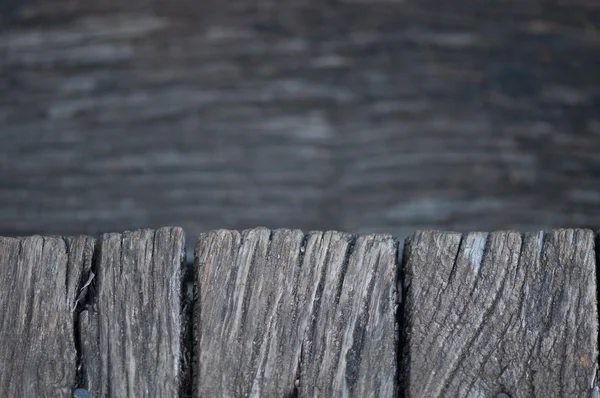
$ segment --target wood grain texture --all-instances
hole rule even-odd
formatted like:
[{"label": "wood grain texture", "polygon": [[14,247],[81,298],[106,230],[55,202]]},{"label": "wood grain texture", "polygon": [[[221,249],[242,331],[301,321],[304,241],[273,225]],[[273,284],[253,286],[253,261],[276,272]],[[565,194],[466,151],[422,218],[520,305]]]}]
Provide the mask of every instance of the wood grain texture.
[{"label": "wood grain texture", "polygon": [[88,237],[67,238],[33,236],[24,238],[0,238],[0,397],[69,397],[73,388],[77,385],[77,357],[75,335],[75,304],[82,278],[91,265],[95,239]]},{"label": "wood grain texture", "polygon": [[308,241],[304,267],[313,268],[321,274],[316,293],[312,297],[311,325],[305,334],[299,396],[311,397],[320,396],[396,397],[398,369],[398,326],[396,320],[396,312],[399,298],[396,284],[398,276],[397,243],[390,235],[370,235],[357,237],[350,246],[335,233],[320,233],[310,237]]},{"label": "wood grain texture", "polygon": [[387,231],[402,239],[417,229],[490,230],[509,228],[525,231],[566,226],[583,227],[600,226],[600,31],[600,11],[595,0],[460,0],[441,3],[437,0],[260,0],[203,1],[187,0],[1,0],[15,3],[14,18],[0,21],[0,168],[4,174],[0,187],[0,234],[10,236],[38,233],[89,234],[177,224],[193,236],[217,228],[244,229],[259,225],[365,233]]},{"label": "wood grain texture", "polygon": [[586,397],[598,392],[596,376],[598,347],[598,329],[594,234],[588,230],[558,230],[524,235],[515,232],[475,233],[464,234],[425,231],[414,234],[406,241],[405,288],[405,344],[403,378],[406,396],[490,397],[501,391],[513,397]]},{"label": "wood grain texture", "polygon": [[[196,248],[196,288],[198,293],[195,305],[195,350],[197,367],[194,374],[195,396],[311,396],[315,394],[361,396],[393,396],[396,389],[396,351],[397,337],[395,332],[396,290],[396,245],[390,236],[374,236],[355,238],[348,234],[332,232],[312,232],[306,235],[296,230],[271,230],[261,228],[239,232],[221,230],[202,235]],[[321,361],[319,367],[312,361]]]},{"label": "wood grain texture", "polygon": [[177,396],[179,392],[181,333],[181,266],[185,244],[183,231],[179,228],[162,228],[155,231],[147,229],[131,232],[106,234],[101,237],[97,263],[94,271],[96,275],[95,293],[87,307],[80,315],[80,329],[85,370],[88,390],[95,396],[132,397]]}]

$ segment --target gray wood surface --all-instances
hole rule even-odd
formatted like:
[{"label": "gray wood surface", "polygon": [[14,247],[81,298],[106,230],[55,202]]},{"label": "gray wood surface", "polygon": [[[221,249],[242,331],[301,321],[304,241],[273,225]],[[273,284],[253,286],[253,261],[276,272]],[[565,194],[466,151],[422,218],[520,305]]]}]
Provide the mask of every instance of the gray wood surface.
[{"label": "gray wood surface", "polygon": [[491,397],[500,392],[508,393],[512,397],[581,397],[598,396],[597,376],[598,330],[594,234],[588,230],[558,230],[552,232],[522,235],[514,232],[460,234],[428,231],[416,233],[406,242],[404,331],[405,335],[403,381],[407,396]]},{"label": "gray wood surface", "polygon": [[[186,241],[180,227],[102,235],[97,244],[93,237],[52,237],[0,238],[0,396],[70,396],[74,387],[85,387],[95,396],[179,396],[192,392],[194,396],[395,396],[399,392],[407,397],[435,396],[490,397],[503,391],[511,397],[577,397],[598,395],[598,327],[595,234],[590,230],[573,229],[525,234],[508,231],[490,233],[416,232],[404,244],[403,271],[398,264],[398,242],[389,235],[358,236],[337,232],[255,229],[243,231],[220,230],[201,235],[196,245],[195,294],[193,313],[182,309],[182,263]],[[192,317],[192,341],[186,341],[187,318]],[[188,377],[189,361],[195,367]]]},{"label": "gray wood surface", "polygon": [[178,396],[180,385],[181,315],[182,273],[181,267],[185,245],[183,231],[179,228],[163,228],[156,230],[141,230],[119,234],[115,233],[102,235],[96,264],[94,293],[89,299],[88,306],[80,313],[80,329],[87,387],[94,396],[131,397]]},{"label": "gray wood surface", "polygon": [[78,356],[76,344],[75,322],[76,316],[75,305],[82,279],[91,265],[95,239],[89,237],[67,238],[34,236],[25,238],[0,238],[0,397],[69,397],[73,388],[78,384]]},{"label": "gray wood surface", "polygon": [[444,3],[437,0],[260,0],[207,1],[183,0],[0,0],[13,8],[12,17],[0,19],[0,235],[61,234],[91,234],[180,224],[192,237],[215,228],[245,229],[259,225],[323,230],[336,229],[354,233],[387,232],[402,239],[417,229],[431,228],[463,231],[513,228],[522,231],[562,227],[600,227],[600,36],[600,11],[595,0],[458,0]]},{"label": "gray wood surface", "polygon": [[394,396],[397,386],[396,284],[397,246],[391,237],[384,235],[360,237],[334,232],[312,232],[305,236],[298,230],[270,230],[262,228],[239,232],[222,230],[201,235],[196,248],[196,280],[197,298],[194,309],[196,367],[194,376],[195,396],[340,396]]}]

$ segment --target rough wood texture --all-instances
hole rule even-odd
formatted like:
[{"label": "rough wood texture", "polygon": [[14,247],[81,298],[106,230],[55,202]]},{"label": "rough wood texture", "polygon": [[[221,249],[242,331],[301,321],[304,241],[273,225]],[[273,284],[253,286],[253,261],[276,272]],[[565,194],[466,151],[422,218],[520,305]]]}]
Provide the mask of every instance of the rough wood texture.
[{"label": "rough wood texture", "polygon": [[191,236],[216,228],[244,229],[259,225],[367,233],[385,231],[403,239],[416,229],[437,228],[462,231],[512,228],[525,231],[569,225],[576,227],[600,226],[600,27],[600,9],[596,0],[460,0],[441,2],[437,0],[232,0],[228,2],[184,0],[0,0],[14,8],[13,17],[0,20],[0,167],[3,177],[0,187],[0,235],[26,235],[36,233],[91,234],[169,224],[182,225]]},{"label": "rough wood texture", "polygon": [[395,242],[390,236],[376,235],[356,238],[347,234],[332,232],[313,232],[305,236],[299,231],[255,229],[242,232],[221,230],[200,236],[196,251],[196,288],[200,290],[195,305],[195,348],[197,368],[194,375],[195,395],[236,397],[253,396],[394,396],[397,387],[396,280],[397,263]]},{"label": "rough wood texture", "polygon": [[77,357],[75,337],[75,303],[82,278],[91,265],[95,239],[87,237],[68,238],[32,236],[25,238],[0,238],[0,397],[69,397],[77,382]]},{"label": "rough wood texture", "polygon": [[438,232],[417,232],[406,243],[406,275],[405,334],[406,338],[403,381],[407,396],[490,397],[502,391],[513,397],[588,397],[598,393],[596,376],[598,348],[598,331],[594,234],[587,230],[558,230],[553,232],[523,235],[513,232],[459,234]]},{"label": "rough wood texture", "polygon": [[106,234],[101,237],[96,269],[95,293],[91,297],[87,307],[80,315],[80,329],[87,386],[93,396],[134,397],[177,397],[179,390],[181,327],[181,269],[184,246],[184,234],[180,228],[162,228],[155,231],[149,229],[119,234]]},{"label": "rough wood texture", "polygon": [[320,272],[318,294],[312,297],[311,327],[305,332],[303,357],[300,378],[300,396],[313,397],[318,396],[395,397],[397,389],[398,343],[396,312],[399,299],[396,282],[398,277],[397,242],[388,235],[376,235],[360,236],[349,246],[334,233],[318,233],[308,238],[304,267]]}]

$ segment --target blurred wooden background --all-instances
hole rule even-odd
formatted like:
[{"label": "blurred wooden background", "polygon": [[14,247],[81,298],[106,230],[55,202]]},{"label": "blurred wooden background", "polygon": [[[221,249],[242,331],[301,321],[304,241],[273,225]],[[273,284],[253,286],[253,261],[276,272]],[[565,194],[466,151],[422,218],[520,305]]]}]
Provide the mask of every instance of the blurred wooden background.
[{"label": "blurred wooden background", "polygon": [[334,0],[250,1],[134,0],[128,1],[0,0],[0,235],[55,234],[87,234],[166,225],[182,225],[191,236],[213,228],[241,229],[254,226],[392,233],[401,238],[419,227],[462,231],[513,228],[523,231],[547,228],[600,226],[600,4],[597,0],[532,1]]}]

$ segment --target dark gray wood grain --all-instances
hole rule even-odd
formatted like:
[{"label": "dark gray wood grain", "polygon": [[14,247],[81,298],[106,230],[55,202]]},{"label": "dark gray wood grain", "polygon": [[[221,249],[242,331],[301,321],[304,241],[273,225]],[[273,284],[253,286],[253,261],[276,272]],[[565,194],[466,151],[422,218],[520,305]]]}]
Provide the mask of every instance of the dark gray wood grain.
[{"label": "dark gray wood grain", "polygon": [[0,397],[68,397],[77,383],[78,360],[75,337],[76,300],[82,278],[91,266],[95,239],[88,237],[66,238],[33,236],[25,238],[0,238]]},{"label": "dark gray wood grain", "polygon": [[179,228],[162,228],[155,231],[147,229],[119,234],[115,233],[102,235],[97,259],[95,292],[88,306],[80,315],[80,329],[85,370],[88,390],[95,396],[131,397],[178,396],[179,390],[181,335],[181,268],[185,244],[183,231]]},{"label": "dark gray wood grain", "polygon": [[299,231],[255,229],[240,232],[221,230],[202,235],[196,248],[196,287],[198,292],[195,308],[196,367],[194,378],[196,396],[311,396],[315,395],[394,396],[396,389],[396,273],[396,245],[390,236],[372,236],[355,238],[351,235],[333,232],[311,232],[305,236]]},{"label": "dark gray wood grain", "polygon": [[395,397],[397,390],[398,343],[396,312],[399,298],[396,286],[398,276],[397,243],[390,235],[376,235],[358,236],[348,248],[346,239],[340,239],[340,235],[330,232],[313,236],[308,241],[304,266],[319,272],[320,278],[314,294],[311,298],[311,323],[305,334],[299,392],[299,396],[311,397],[320,396]]},{"label": "dark gray wood grain", "polygon": [[594,234],[588,230],[558,230],[524,235],[515,232],[475,233],[464,234],[425,231],[414,234],[406,241],[405,278],[405,339],[403,386],[407,396],[491,397],[500,392],[508,393],[512,397],[586,397],[598,392],[596,376],[598,348],[598,329]]},{"label": "dark gray wood grain", "polygon": [[600,227],[600,29],[600,10],[595,0],[458,0],[441,4],[440,0],[260,0],[203,1],[189,0],[22,0],[9,21],[0,16],[0,235],[59,234],[91,234],[176,224],[193,236],[217,228],[244,229],[260,225],[324,230],[337,229],[354,233],[389,232],[402,239],[417,229],[430,228],[464,231],[512,228],[527,231],[565,226]]}]

